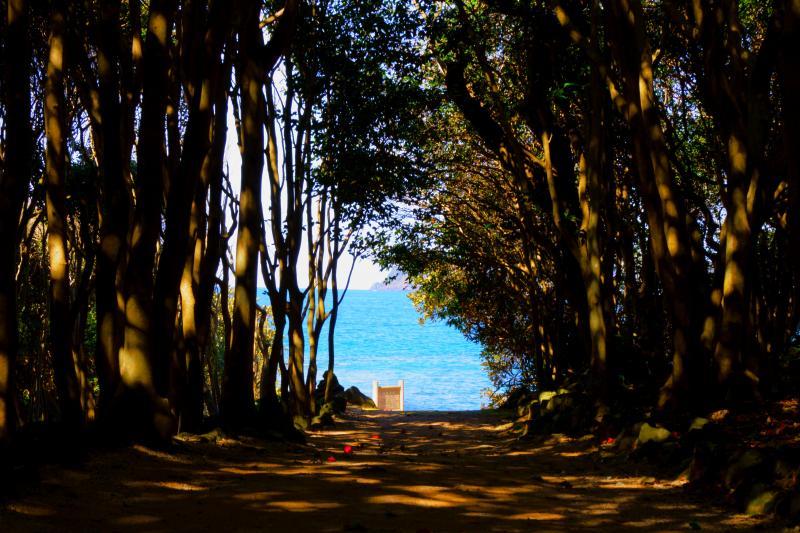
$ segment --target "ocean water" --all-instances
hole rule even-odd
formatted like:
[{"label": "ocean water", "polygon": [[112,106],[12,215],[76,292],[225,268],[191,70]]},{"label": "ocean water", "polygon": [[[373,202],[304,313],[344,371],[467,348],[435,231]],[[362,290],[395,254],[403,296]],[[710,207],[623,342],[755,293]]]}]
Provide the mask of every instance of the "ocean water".
[{"label": "ocean water", "polygon": [[[491,385],[480,363],[481,346],[465,339],[458,331],[442,322],[427,321],[420,325],[420,317],[406,292],[391,291],[349,290],[340,308],[335,333],[335,374],[345,388],[354,385],[371,397],[373,380],[377,380],[383,385],[392,385],[402,378],[405,382],[405,410],[466,410],[479,409],[487,402],[482,392]],[[322,336],[318,359],[319,377],[327,367],[327,324]]]}]

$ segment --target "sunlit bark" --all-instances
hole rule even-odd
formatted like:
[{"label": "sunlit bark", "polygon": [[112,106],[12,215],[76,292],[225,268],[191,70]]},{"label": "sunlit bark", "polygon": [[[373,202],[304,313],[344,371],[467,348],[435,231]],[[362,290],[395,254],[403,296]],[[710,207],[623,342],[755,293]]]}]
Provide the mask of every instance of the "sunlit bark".
[{"label": "sunlit bark", "polygon": [[64,182],[65,178],[67,140],[64,78],[66,6],[63,1],[58,0],[53,3],[50,19],[51,25],[45,94],[45,128],[47,140],[46,153],[46,178],[47,242],[50,271],[50,340],[52,348],[55,383],[57,387],[62,418],[68,429],[76,430],[83,424],[78,369],[73,361],[70,304],[70,291]]},{"label": "sunlit bark", "polygon": [[[184,77],[184,90],[189,100],[189,113],[183,140],[180,164],[167,198],[164,242],[159,260],[154,292],[156,337],[158,338],[156,360],[161,367],[160,373],[169,374],[169,394],[174,412],[180,416],[185,404],[187,370],[193,372],[195,382],[200,372],[196,358],[190,369],[176,346],[175,320],[179,293],[193,300],[191,287],[198,282],[202,246],[197,247],[202,215],[200,211],[205,209],[205,197],[209,183],[209,175],[203,174],[205,157],[210,147],[209,130],[213,114],[214,92],[222,68],[219,61],[227,27],[227,12],[220,1],[213,1],[206,13],[201,2],[193,2],[184,6],[181,32],[183,36],[182,62]],[[189,327],[190,342],[196,343],[195,310],[182,308],[187,317],[183,325]],[[196,262],[190,269],[194,274],[185,273],[188,256],[196,256]],[[181,282],[182,271],[188,284],[185,290]]]},{"label": "sunlit bark", "polygon": [[[261,252],[262,275],[270,301],[274,332],[268,362],[262,371],[260,396],[261,400],[262,414],[267,417],[281,417],[282,411],[276,392],[277,376],[278,370],[282,370],[281,386],[284,391],[288,391],[288,380],[284,368],[284,347],[286,323],[287,269],[286,247],[283,231],[282,203],[283,185],[279,167],[275,120],[276,114],[272,92],[267,92],[267,115],[266,119],[267,145],[266,153],[269,182],[270,214],[269,219],[269,228],[273,243],[274,251],[271,259],[268,254],[266,237],[267,225],[265,221],[261,239]],[[288,394],[281,394],[281,403],[288,406]]]},{"label": "sunlit bark", "polygon": [[162,397],[166,394],[165,376],[156,371],[160,367],[157,358],[153,309],[153,274],[156,250],[161,227],[161,206],[164,166],[164,122],[166,102],[169,44],[175,7],[171,1],[151,2],[143,62],[143,87],[141,121],[137,148],[138,162],[135,184],[136,203],[132,226],[129,235],[129,257],[124,274],[124,340],[120,355],[120,374],[122,387],[116,399],[122,412],[136,410],[141,412],[128,429],[135,435],[156,435],[162,438],[174,431],[173,422]]},{"label": "sunlit bark", "polygon": [[120,6],[118,0],[103,3],[97,27],[98,36],[97,51],[100,133],[98,137],[102,154],[100,158],[101,194],[100,221],[100,242],[96,268],[97,346],[95,358],[100,386],[100,412],[105,411],[119,384],[119,352],[122,342],[121,306],[123,301],[118,280],[119,270],[125,253],[130,202],[123,174],[122,150],[119,135],[121,126],[119,94],[120,86],[118,65],[120,52],[118,35],[115,29],[120,23]]},{"label": "sunlit bark", "polygon": [[610,12],[609,19],[612,30],[611,47],[615,59],[619,65],[622,82],[619,88],[607,77],[612,101],[627,121],[631,129],[633,152],[639,188],[644,202],[650,233],[650,245],[656,270],[663,285],[672,320],[673,332],[672,372],[662,392],[659,403],[662,408],[680,411],[699,408],[700,404],[694,401],[701,391],[704,350],[700,339],[706,310],[702,269],[696,262],[700,254],[696,254],[688,225],[689,217],[682,198],[674,182],[669,152],[659,117],[653,82],[652,54],[645,32],[642,7],[638,1],[609,1]]},{"label": "sunlit bark", "polygon": [[254,414],[253,375],[253,354],[255,335],[256,292],[257,278],[257,256],[259,248],[261,187],[264,158],[264,145],[263,116],[265,104],[264,93],[264,77],[255,57],[258,51],[264,44],[258,25],[259,10],[255,7],[248,7],[239,15],[243,18],[240,33],[240,59],[237,70],[242,97],[241,107],[242,119],[242,150],[241,192],[239,199],[239,220],[235,259],[235,278],[234,303],[230,349],[226,354],[222,401],[222,412],[226,425],[235,429],[241,429],[251,422]]}]

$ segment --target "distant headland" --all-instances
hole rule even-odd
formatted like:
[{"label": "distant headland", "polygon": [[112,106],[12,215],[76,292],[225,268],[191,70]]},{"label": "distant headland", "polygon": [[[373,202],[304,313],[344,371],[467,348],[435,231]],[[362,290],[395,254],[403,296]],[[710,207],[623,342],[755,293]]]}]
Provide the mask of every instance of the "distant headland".
[{"label": "distant headland", "polygon": [[375,282],[370,288],[371,291],[407,291],[413,289],[406,275],[402,272],[392,268],[383,282]]}]

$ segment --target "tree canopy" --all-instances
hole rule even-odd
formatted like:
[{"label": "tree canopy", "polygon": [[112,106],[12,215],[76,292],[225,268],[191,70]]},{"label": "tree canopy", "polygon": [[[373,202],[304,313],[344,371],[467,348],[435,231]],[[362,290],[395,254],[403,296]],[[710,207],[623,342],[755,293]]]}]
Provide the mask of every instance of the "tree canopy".
[{"label": "tree canopy", "polygon": [[[798,11],[797,1],[692,0],[529,0],[293,0],[262,2],[207,0],[2,1],[0,32],[0,431],[0,461],[9,456],[16,433],[41,424],[56,426],[74,443],[91,428],[112,439],[166,442],[178,431],[198,431],[215,422],[231,431],[286,432],[321,422],[334,389],[335,325],[353,267],[341,258],[363,254],[410,275],[418,307],[429,317],[445,320],[482,345],[497,403],[514,390],[544,391],[570,383],[591,399],[598,426],[631,404],[658,417],[682,419],[718,407],[749,406],[782,393],[796,376],[800,287]],[[316,361],[322,342],[328,342],[328,362]]]}]

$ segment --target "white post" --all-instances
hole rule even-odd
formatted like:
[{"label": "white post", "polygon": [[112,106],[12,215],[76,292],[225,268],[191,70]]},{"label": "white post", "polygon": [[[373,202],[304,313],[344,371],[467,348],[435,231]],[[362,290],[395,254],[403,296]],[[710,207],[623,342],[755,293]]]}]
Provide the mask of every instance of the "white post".
[{"label": "white post", "polygon": [[373,380],[372,389],[372,397],[374,402],[377,408],[378,407],[379,409],[379,399],[378,397],[379,383],[377,380]]},{"label": "white post", "polygon": [[400,395],[400,399],[399,406],[401,412],[404,411],[404,380],[399,380]]}]

